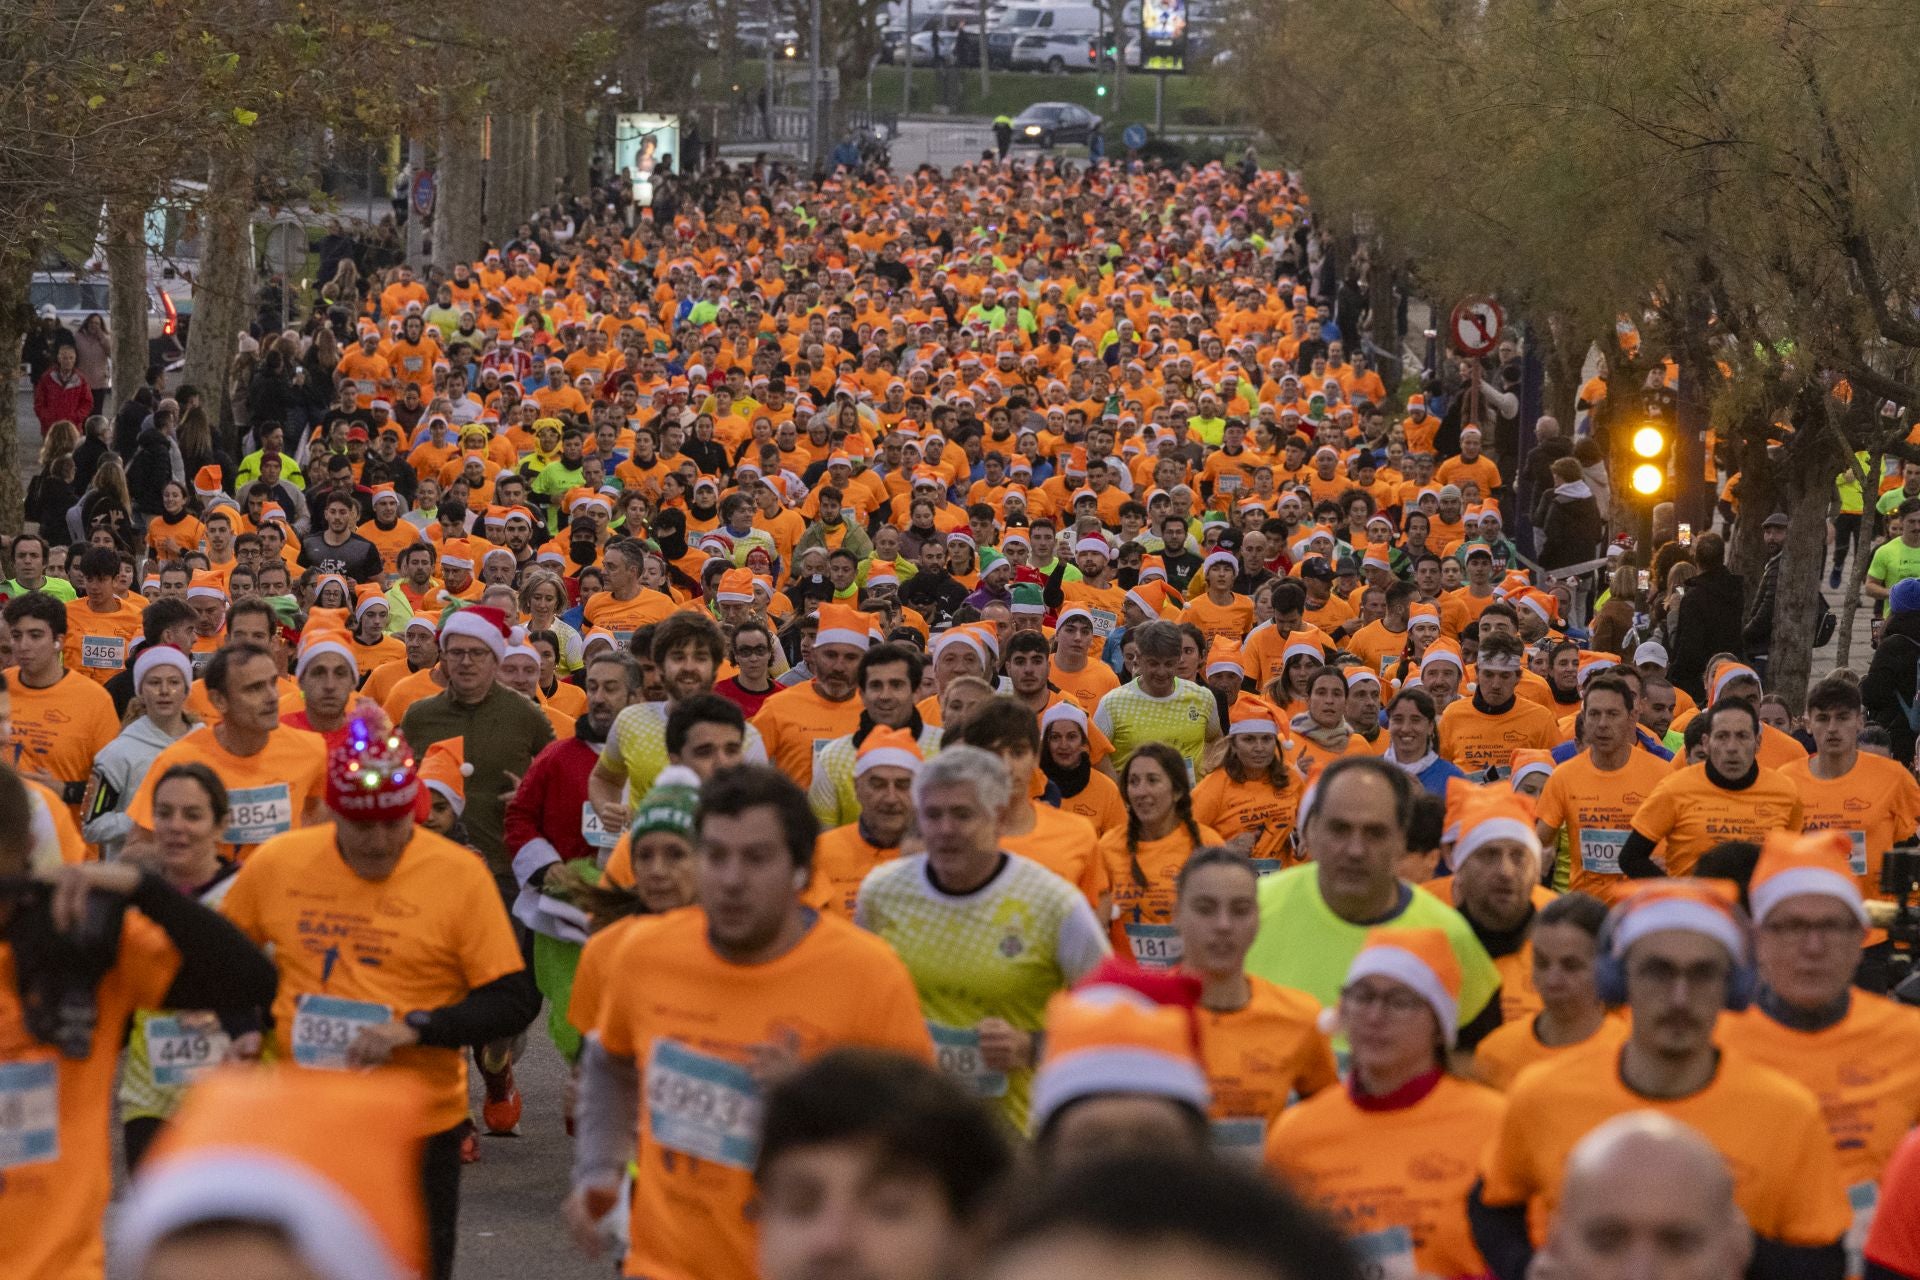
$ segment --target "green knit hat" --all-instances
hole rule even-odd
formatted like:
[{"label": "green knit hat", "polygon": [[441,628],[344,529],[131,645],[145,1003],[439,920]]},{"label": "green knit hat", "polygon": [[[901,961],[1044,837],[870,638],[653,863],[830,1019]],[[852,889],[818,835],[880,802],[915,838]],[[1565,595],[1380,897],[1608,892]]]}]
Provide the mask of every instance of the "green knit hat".
[{"label": "green knit hat", "polygon": [[690,838],[693,832],[695,811],[699,798],[700,780],[692,770],[682,765],[670,765],[662,771],[635,810],[630,828],[630,837],[636,840],[647,833],[664,832]]}]

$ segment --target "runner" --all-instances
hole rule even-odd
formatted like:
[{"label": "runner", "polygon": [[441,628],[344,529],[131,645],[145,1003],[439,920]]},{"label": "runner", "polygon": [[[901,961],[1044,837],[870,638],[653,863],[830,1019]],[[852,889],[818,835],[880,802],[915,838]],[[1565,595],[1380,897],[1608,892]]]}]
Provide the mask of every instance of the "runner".
[{"label": "runner", "polygon": [[855,920],[888,942],[912,973],[942,1070],[993,1105],[1015,1131],[1024,1131],[1043,1018],[1049,998],[1088,972],[1109,952],[1098,920],[1074,886],[1031,859],[1003,851],[997,830],[1013,786],[1003,761],[977,747],[950,745],[914,772],[915,827],[927,851],[883,864],[859,888]]},{"label": "runner", "polygon": [[11,695],[14,764],[21,772],[57,792],[79,818],[93,760],[119,735],[119,721],[110,694],[80,673],[63,669],[61,660],[68,628],[67,607],[49,593],[34,592],[7,602],[3,616],[12,637],[14,664],[4,672]]},{"label": "runner", "polygon": [[912,781],[925,757],[915,739],[904,729],[877,728],[862,740],[854,768],[854,791],[861,810],[856,821],[822,833],[815,847],[812,876],[802,902],[816,910],[853,919],[860,886],[875,868],[900,856],[902,843],[913,826]]},{"label": "runner", "polygon": [[[930,1062],[934,1054],[910,976],[886,945],[841,920],[815,914],[798,903],[819,829],[801,789],[773,769],[749,765],[723,771],[703,788],[695,826],[698,908],[668,915],[654,928],[631,930],[608,961],[610,972],[648,972],[649,982],[608,987],[583,1050],[573,1185],[566,1212],[576,1240],[591,1257],[605,1249],[596,1224],[615,1204],[621,1170],[635,1162],[626,1276],[752,1278],[755,1231],[747,1214],[765,1077],[840,1044],[895,1049]],[[731,1100],[720,1110],[699,1105],[696,1092],[711,1089]]]},{"label": "runner", "polygon": [[1337,1082],[1332,1048],[1319,1026],[1320,1005],[1306,994],[1277,986],[1245,973],[1244,961],[1259,926],[1255,875],[1244,856],[1227,849],[1213,848],[1197,851],[1180,870],[1174,921],[1182,952],[1180,970],[1202,982],[1199,1009],[1203,1052],[1212,1098],[1210,1114],[1214,1147],[1227,1157],[1258,1163],[1265,1150],[1268,1131],[1284,1108]]},{"label": "runner", "polygon": [[[1709,847],[1727,840],[1742,839],[1760,843],[1773,831],[1799,832],[1803,824],[1803,806],[1794,784],[1776,771],[1760,765],[1756,759],[1760,722],[1752,703],[1735,699],[1718,701],[1701,713],[1706,757],[1702,763],[1685,767],[1660,782],[1635,812],[1620,854],[1620,867],[1628,877],[1686,876]],[[1665,842],[1662,866],[1653,862],[1654,848]]]},{"label": "runner", "polygon": [[1612,1116],[1647,1108],[1696,1128],[1725,1156],[1735,1178],[1735,1197],[1757,1238],[1755,1247],[1771,1268],[1841,1275],[1841,1239],[1852,1217],[1817,1100],[1805,1087],[1714,1042],[1720,1011],[1745,1007],[1754,987],[1746,931],[1722,882],[1677,879],[1636,889],[1613,908],[1602,962],[1601,997],[1630,1007],[1633,1027],[1619,1055],[1565,1054],[1528,1073],[1508,1092],[1508,1109],[1484,1155],[1470,1206],[1474,1239],[1500,1280],[1520,1280],[1558,1205],[1569,1153],[1582,1138]]},{"label": "runner", "polygon": [[1637,746],[1634,690],[1623,676],[1604,672],[1588,681],[1582,700],[1580,740],[1586,749],[1555,767],[1536,801],[1537,833],[1544,849],[1560,849],[1564,836],[1570,888],[1611,904],[1632,887],[1619,861],[1632,831],[1633,817],[1656,788],[1671,775],[1671,767]]},{"label": "runner", "polygon": [[[270,948],[279,977],[270,1047],[274,1056],[314,1070],[394,1069],[416,1078],[428,1093],[421,1178],[427,1213],[430,1274],[442,1280],[452,1275],[459,1204],[460,1143],[469,1122],[465,1050],[520,1032],[537,1014],[539,1000],[491,877],[471,851],[415,825],[423,787],[409,745],[376,714],[352,721],[346,739],[326,756],[325,822],[275,838],[255,851],[227,891],[222,912],[259,945]],[[257,1054],[262,1047],[256,1034],[240,1046]]]},{"label": "runner", "polygon": [[906,729],[927,753],[940,744],[940,726],[925,724],[915,704],[925,665],[920,650],[902,643],[883,643],[869,648],[861,655],[856,671],[856,688],[862,708],[855,731],[818,747],[809,795],[816,816],[826,828],[841,827],[855,822],[861,814],[854,774],[860,744],[878,727]]},{"label": "runner", "polygon": [[1504,1023],[1481,1041],[1474,1054],[1474,1076],[1489,1086],[1504,1091],[1525,1067],[1579,1047],[1613,1047],[1625,1038],[1626,1020],[1610,1016],[1595,987],[1598,938],[1607,916],[1607,906],[1597,898],[1575,891],[1552,899],[1539,907],[1531,928],[1531,984],[1542,1006],[1536,1015]]},{"label": "runner", "polygon": [[1340,995],[1337,1016],[1350,1049],[1351,1070],[1344,1087],[1328,1088],[1279,1116],[1265,1143],[1267,1167],[1342,1225],[1357,1257],[1383,1274],[1472,1275],[1486,1271],[1468,1226],[1466,1197],[1474,1171],[1458,1157],[1498,1123],[1502,1108],[1499,1094],[1448,1074],[1447,1053],[1455,1046],[1462,975],[1449,938],[1437,928],[1375,928],[1353,960]]}]

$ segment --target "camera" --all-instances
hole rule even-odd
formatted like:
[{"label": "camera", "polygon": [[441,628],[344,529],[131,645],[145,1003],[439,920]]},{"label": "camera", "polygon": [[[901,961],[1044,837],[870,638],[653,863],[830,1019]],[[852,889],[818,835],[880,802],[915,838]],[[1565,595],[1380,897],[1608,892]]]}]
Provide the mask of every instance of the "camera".
[{"label": "camera", "polygon": [[63,933],[55,927],[51,911],[52,885],[25,877],[0,878],[0,901],[13,907],[4,935],[14,953],[18,993],[27,1030],[37,1040],[56,1049],[63,1057],[77,1061],[89,1057],[99,1016],[97,993],[99,983],[117,963],[126,899],[96,890],[88,892],[77,927]]}]

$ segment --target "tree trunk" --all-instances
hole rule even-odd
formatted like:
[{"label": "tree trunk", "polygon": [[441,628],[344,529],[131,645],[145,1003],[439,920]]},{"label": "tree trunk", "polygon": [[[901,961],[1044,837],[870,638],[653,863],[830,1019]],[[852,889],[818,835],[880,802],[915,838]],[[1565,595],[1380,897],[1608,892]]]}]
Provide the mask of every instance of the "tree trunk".
[{"label": "tree trunk", "polygon": [[[1837,450],[1823,449],[1817,458],[1795,458],[1795,466],[1780,468],[1790,523],[1779,572],[1767,674],[1769,691],[1780,695],[1797,715],[1803,708],[1812,666],[1812,643],[1825,554],[1826,494],[1831,492],[1831,478],[1839,466]],[[1743,512],[1765,510],[1747,505],[1743,498]],[[1741,520],[1742,527],[1759,521]]]},{"label": "tree trunk", "polygon": [[1885,455],[1877,444],[1871,454],[1862,489],[1862,524],[1852,561],[1848,564],[1847,591],[1840,612],[1835,641],[1835,668],[1849,667],[1851,656],[1852,630],[1867,569],[1870,563],[1875,505],[1878,495],[1875,491]]},{"label": "tree trunk", "polygon": [[[405,227],[405,262],[417,268],[423,262],[428,222],[412,204],[411,181],[404,197],[408,202],[408,216]],[[411,180],[415,181],[431,167],[425,138],[415,133],[406,140],[406,165]]]},{"label": "tree trunk", "polygon": [[471,259],[477,252],[482,236],[480,169],[481,126],[479,114],[468,110],[465,103],[448,104],[439,123],[437,150],[439,155],[438,186],[433,235],[433,264],[450,272],[457,262]]},{"label": "tree trunk", "polygon": [[1402,374],[1401,346],[1397,329],[1397,311],[1394,287],[1395,273],[1391,270],[1386,250],[1380,239],[1376,236],[1369,266],[1369,337],[1376,350],[1375,363],[1390,397],[1397,397]]},{"label": "tree trunk", "polygon": [[576,106],[562,116],[565,142],[565,177],[569,191],[582,192],[586,190],[592,163],[594,136],[598,118],[595,112],[581,109]]},{"label": "tree trunk", "polygon": [[112,383],[115,405],[96,407],[96,411],[110,414],[118,405],[126,403],[143,382],[148,360],[147,248],[144,236],[144,208],[137,202],[122,197],[109,202],[106,241],[106,253],[111,293]]},{"label": "tree trunk", "polygon": [[1564,437],[1571,439],[1574,433],[1578,390],[1588,342],[1570,332],[1563,316],[1550,316],[1538,332],[1544,346],[1543,357],[1547,371],[1546,412],[1560,423]]},{"label": "tree trunk", "polygon": [[228,408],[228,376],[238,335],[246,329],[253,288],[253,251],[250,218],[254,207],[253,156],[250,148],[239,147],[216,152],[201,218],[204,231],[201,260],[194,291],[194,321],[190,328],[182,382],[200,389],[226,448],[234,449]]},{"label": "tree trunk", "polygon": [[[35,255],[32,246],[17,244],[10,248],[0,247],[0,362],[4,363],[10,400],[17,397],[22,347],[31,312],[29,293]],[[18,411],[10,404],[4,428],[0,428],[0,534],[10,537],[22,531],[24,524],[24,470],[20,452],[20,423],[15,420]]]}]

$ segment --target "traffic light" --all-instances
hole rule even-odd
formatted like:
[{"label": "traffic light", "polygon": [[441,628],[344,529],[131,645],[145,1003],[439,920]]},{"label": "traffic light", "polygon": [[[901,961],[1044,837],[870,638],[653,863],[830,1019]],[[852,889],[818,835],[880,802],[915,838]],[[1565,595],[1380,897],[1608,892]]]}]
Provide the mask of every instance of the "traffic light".
[{"label": "traffic light", "polygon": [[1672,445],[1671,437],[1665,429],[1651,423],[1645,423],[1633,429],[1629,441],[1632,456],[1628,480],[1630,489],[1640,498],[1650,500],[1659,498],[1667,488],[1668,466]]},{"label": "traffic light", "polygon": [[1096,97],[1103,98],[1107,96],[1108,92],[1108,88],[1106,84],[1102,83],[1097,85],[1095,91]]}]

